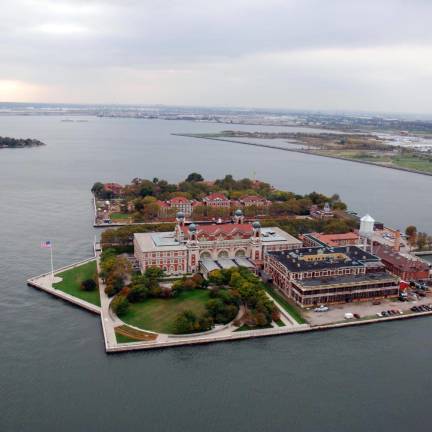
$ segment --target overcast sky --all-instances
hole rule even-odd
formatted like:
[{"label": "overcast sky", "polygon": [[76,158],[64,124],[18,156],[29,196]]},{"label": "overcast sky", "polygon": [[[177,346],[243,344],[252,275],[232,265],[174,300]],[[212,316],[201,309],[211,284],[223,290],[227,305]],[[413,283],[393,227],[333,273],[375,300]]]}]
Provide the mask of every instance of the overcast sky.
[{"label": "overcast sky", "polygon": [[168,104],[214,106],[238,106],[301,109],[357,110],[432,113],[432,0],[113,0],[0,0],[0,101],[33,102]]}]

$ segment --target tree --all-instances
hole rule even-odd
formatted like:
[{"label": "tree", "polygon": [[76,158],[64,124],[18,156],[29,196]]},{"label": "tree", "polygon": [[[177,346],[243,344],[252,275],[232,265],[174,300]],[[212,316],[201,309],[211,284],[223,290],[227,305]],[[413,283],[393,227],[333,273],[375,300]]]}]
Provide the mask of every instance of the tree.
[{"label": "tree", "polygon": [[155,279],[157,280],[163,277],[164,273],[164,271],[158,267],[154,266],[148,266],[144,273],[145,278],[151,279]]},{"label": "tree", "polygon": [[222,271],[217,269],[218,270],[214,270],[208,274],[208,279],[211,285],[212,284],[218,285],[220,286],[224,284],[225,279],[223,273],[222,275]]},{"label": "tree", "polygon": [[405,231],[406,237],[407,235],[408,242],[412,248],[416,243],[417,233],[417,229],[415,226],[411,225],[407,227]]},{"label": "tree", "polygon": [[427,234],[423,232],[420,232],[417,234],[416,243],[418,250],[423,250],[428,242],[428,236]]},{"label": "tree", "polygon": [[93,291],[95,290],[97,285],[94,279],[85,279],[81,284],[81,289],[84,291]]},{"label": "tree", "polygon": [[95,194],[96,196],[100,196],[103,191],[104,191],[104,187],[103,183],[99,182],[95,182],[92,187],[91,190],[91,192]]},{"label": "tree", "polygon": [[190,174],[189,174],[185,181],[190,183],[193,182],[200,182],[204,180],[204,179],[201,174],[194,172]]},{"label": "tree", "polygon": [[263,327],[269,324],[268,321],[268,320],[265,314],[261,312],[257,312],[259,313],[256,313],[255,317],[257,325],[257,326],[262,327]]},{"label": "tree", "polygon": [[195,324],[197,321],[197,317],[194,312],[189,310],[185,310],[176,317],[174,325],[175,332],[179,334],[190,333],[195,331]]},{"label": "tree", "polygon": [[133,284],[130,289],[127,297],[130,302],[132,303],[136,303],[142,301],[148,297],[149,293],[149,291],[146,285],[142,283],[138,283],[140,284]]}]

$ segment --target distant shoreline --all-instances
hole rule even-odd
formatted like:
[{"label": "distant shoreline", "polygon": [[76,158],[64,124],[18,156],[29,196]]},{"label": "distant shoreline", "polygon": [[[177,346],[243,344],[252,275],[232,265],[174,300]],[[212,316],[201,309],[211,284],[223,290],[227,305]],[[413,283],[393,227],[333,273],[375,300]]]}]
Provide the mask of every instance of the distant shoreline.
[{"label": "distant shoreline", "polygon": [[0,149],[18,149],[27,148],[38,147],[46,145],[46,144],[36,139],[27,138],[25,139],[20,139],[8,137],[0,137]]},{"label": "distant shoreline", "polygon": [[375,166],[377,167],[390,169],[428,176],[432,176],[432,173],[429,172],[416,170],[408,168],[394,166],[390,166],[371,161],[367,161],[344,157],[339,156],[327,155],[320,154],[305,150],[299,149],[292,149],[280,146],[268,144],[247,142],[223,138],[219,138],[189,134],[176,133],[172,133],[171,135],[191,138],[204,139],[219,141],[252,146],[268,148],[272,149],[304,154],[314,156],[335,159],[369,165]]}]

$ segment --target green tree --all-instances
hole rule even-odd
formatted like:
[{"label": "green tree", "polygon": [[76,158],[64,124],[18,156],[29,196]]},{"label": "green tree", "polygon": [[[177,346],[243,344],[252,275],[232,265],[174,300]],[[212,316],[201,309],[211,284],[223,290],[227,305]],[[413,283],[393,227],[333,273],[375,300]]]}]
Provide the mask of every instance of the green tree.
[{"label": "green tree", "polygon": [[190,333],[195,331],[195,325],[197,321],[197,317],[194,312],[189,310],[185,310],[178,315],[175,320],[174,326],[175,332],[179,334]]},{"label": "green tree", "polygon": [[104,187],[103,183],[99,182],[95,182],[92,187],[91,190],[91,192],[95,194],[96,196],[100,196],[104,190]]},{"label": "green tree", "polygon": [[185,181],[190,183],[193,182],[200,182],[204,180],[204,179],[201,174],[194,172],[190,174],[189,174],[186,179]]},{"label": "green tree", "polygon": [[407,227],[405,231],[406,237],[407,235],[408,242],[412,248],[416,243],[417,235],[417,229],[415,226],[411,225]]},{"label": "green tree", "polygon": [[93,291],[96,289],[97,285],[94,279],[85,279],[81,284],[81,289],[84,291]]}]

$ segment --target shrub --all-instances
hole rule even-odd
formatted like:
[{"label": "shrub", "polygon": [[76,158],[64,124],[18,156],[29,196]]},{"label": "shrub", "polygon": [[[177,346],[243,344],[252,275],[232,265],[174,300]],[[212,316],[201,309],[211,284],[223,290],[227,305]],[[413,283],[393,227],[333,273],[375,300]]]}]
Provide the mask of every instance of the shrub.
[{"label": "shrub", "polygon": [[85,279],[81,284],[81,289],[84,291],[93,291],[96,289],[97,285],[94,279]]},{"label": "shrub", "polygon": [[189,310],[186,310],[179,314],[176,319],[174,325],[175,333],[180,334],[190,333],[209,330],[213,327],[213,322],[212,318],[206,315],[199,317],[196,314]]},{"label": "shrub", "polygon": [[275,307],[271,313],[271,319],[276,322],[280,320],[280,314],[279,310]]},{"label": "shrub", "polygon": [[144,300],[148,297],[149,293],[149,291],[145,284],[133,284],[130,289],[127,297],[130,302],[132,303],[136,303]]},{"label": "shrub", "polygon": [[177,316],[177,317],[174,324],[175,330],[175,332],[179,334],[190,333],[195,331],[195,326],[194,326],[197,319],[196,315],[191,311],[189,310],[185,310]]},{"label": "shrub", "polygon": [[120,317],[127,313],[129,306],[129,302],[125,296],[121,295],[117,295],[113,300],[111,303],[111,307],[113,311],[116,315]]}]

